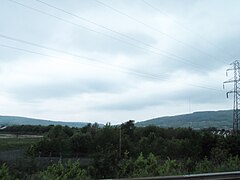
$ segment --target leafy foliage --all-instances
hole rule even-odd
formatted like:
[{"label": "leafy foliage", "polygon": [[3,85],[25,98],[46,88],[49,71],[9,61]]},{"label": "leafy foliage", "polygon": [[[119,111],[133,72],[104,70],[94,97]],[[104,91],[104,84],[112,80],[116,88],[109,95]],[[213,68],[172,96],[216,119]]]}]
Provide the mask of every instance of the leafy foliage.
[{"label": "leafy foliage", "polygon": [[85,170],[82,170],[79,162],[78,161],[74,162],[68,161],[67,163],[63,164],[59,162],[58,164],[54,164],[48,167],[46,170],[39,172],[39,174],[33,176],[32,179],[53,180],[51,179],[59,180],[78,179],[86,180],[89,179]]},{"label": "leafy foliage", "polygon": [[[30,168],[22,168],[24,165],[9,166],[9,171],[19,172],[24,171],[22,176],[34,174],[33,178],[50,179],[62,179],[79,177],[88,178],[87,174],[92,178],[122,178],[171,175],[210,172],[240,170],[240,137],[230,135],[226,137],[212,133],[214,129],[194,130],[190,128],[163,128],[154,126],[142,127],[136,127],[133,120],[131,120],[118,126],[112,126],[108,122],[104,127],[100,128],[97,124],[89,124],[82,128],[72,128],[65,126],[50,126],[44,137],[33,144],[29,144],[28,153],[33,159],[36,157],[56,157],[60,158],[67,157],[72,157],[77,158],[86,156],[93,159],[91,164],[86,167],[80,166],[79,162],[73,162],[53,164],[44,170],[39,170],[38,166],[32,164]],[[17,127],[23,132],[22,127]],[[8,171],[3,168],[3,172]],[[32,126],[28,128],[34,129]]]},{"label": "leafy foliage", "polygon": [[13,179],[10,175],[9,169],[6,164],[2,164],[0,167],[0,179],[3,180],[12,180]]},{"label": "leafy foliage", "polygon": [[180,115],[174,116],[169,116],[156,118],[136,123],[137,127],[145,127],[151,125],[153,125],[168,128],[170,127],[177,128],[181,127],[182,128],[192,127],[194,129],[201,129],[208,128],[212,127],[229,129],[232,128],[232,110],[222,110],[218,111],[210,111],[196,112],[189,114]]}]

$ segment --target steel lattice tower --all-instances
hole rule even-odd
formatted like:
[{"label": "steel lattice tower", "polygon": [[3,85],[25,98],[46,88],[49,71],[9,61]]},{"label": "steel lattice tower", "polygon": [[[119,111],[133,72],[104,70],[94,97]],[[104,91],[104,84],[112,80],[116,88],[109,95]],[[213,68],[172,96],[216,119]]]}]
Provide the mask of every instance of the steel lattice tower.
[{"label": "steel lattice tower", "polygon": [[228,99],[230,93],[233,93],[234,97],[233,110],[233,133],[237,135],[238,134],[238,130],[240,119],[240,62],[237,60],[236,60],[230,64],[231,66],[230,68],[226,70],[226,75],[228,75],[228,71],[233,71],[233,78],[229,79],[229,80],[224,82],[223,84],[228,83],[233,83],[233,88],[230,92],[229,90],[226,94]]}]

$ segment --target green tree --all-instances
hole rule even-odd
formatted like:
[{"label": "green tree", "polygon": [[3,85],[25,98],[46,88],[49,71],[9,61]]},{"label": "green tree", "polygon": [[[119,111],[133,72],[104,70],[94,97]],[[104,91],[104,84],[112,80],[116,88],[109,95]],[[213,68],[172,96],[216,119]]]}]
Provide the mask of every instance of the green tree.
[{"label": "green tree", "polygon": [[138,149],[136,145],[135,132],[136,126],[135,128],[134,121],[132,120],[130,120],[122,124],[121,125],[121,130],[122,146],[122,150],[123,152],[128,151],[132,157],[133,156],[135,155],[133,154],[137,154],[137,152],[136,150]]},{"label": "green tree", "polygon": [[90,179],[87,175],[86,171],[82,169],[81,168],[79,161],[74,162],[68,161],[67,163],[63,164],[62,163],[54,164],[48,167],[46,170],[39,172],[39,174],[35,175],[32,176],[32,179],[50,180],[54,179],[55,180],[63,180],[74,179],[78,179],[85,180]]},{"label": "green tree", "polygon": [[226,161],[227,160],[229,156],[228,155],[228,151],[225,149],[221,149],[217,147],[213,148],[212,148],[210,153],[210,157],[212,161],[216,164],[221,164],[221,163]]},{"label": "green tree", "polygon": [[207,158],[206,156],[203,160],[196,164],[196,167],[195,172],[198,173],[202,173],[213,172],[213,170],[214,166],[212,162],[207,159]]},{"label": "green tree", "polygon": [[181,164],[177,163],[176,160],[171,160],[169,157],[164,163],[164,164],[160,166],[159,170],[159,174],[162,175],[176,175],[181,173]]},{"label": "green tree", "polygon": [[77,153],[89,154],[91,153],[93,148],[92,149],[93,145],[93,140],[91,135],[87,133],[88,134],[85,134],[77,133],[73,135],[70,139],[71,143],[71,147],[74,152]]},{"label": "green tree", "polygon": [[11,180],[15,178],[11,177],[11,175],[10,175],[8,166],[4,163],[4,165],[3,163],[0,167],[0,179],[3,180]]},{"label": "green tree", "polygon": [[132,158],[129,157],[129,153],[126,151],[125,150],[124,155],[123,160],[122,158],[118,165],[119,169],[118,170],[118,178],[125,178],[132,177],[132,174],[134,166],[133,163],[134,163],[132,159]]},{"label": "green tree", "polygon": [[97,153],[95,153],[94,158],[94,162],[93,166],[95,167],[93,174],[94,174],[96,178],[116,178],[118,174],[118,165],[119,159],[118,161],[119,156],[118,149],[117,149],[112,145],[107,146],[109,147],[103,147],[105,148],[98,147],[97,149]]},{"label": "green tree", "polygon": [[126,153],[125,152],[125,157],[122,161],[121,160],[119,165],[120,177],[140,177],[153,176],[157,176],[159,167],[156,157],[151,153],[149,154],[147,158],[144,157],[142,153],[140,153],[140,154],[136,160],[129,159],[126,157]]}]

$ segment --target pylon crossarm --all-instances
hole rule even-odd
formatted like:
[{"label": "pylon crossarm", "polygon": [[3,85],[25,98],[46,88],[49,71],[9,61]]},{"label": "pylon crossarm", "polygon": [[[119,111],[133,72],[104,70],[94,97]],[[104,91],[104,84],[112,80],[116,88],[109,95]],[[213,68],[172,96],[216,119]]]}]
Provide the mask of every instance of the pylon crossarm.
[{"label": "pylon crossarm", "polygon": [[225,71],[227,72],[235,69],[233,68],[229,68]]},{"label": "pylon crossarm", "polygon": [[230,83],[237,82],[237,80],[230,80],[223,82],[223,84]]},{"label": "pylon crossarm", "polygon": [[230,93],[234,93],[236,91],[230,91],[226,93],[227,98],[228,98]]},{"label": "pylon crossarm", "polygon": [[232,68],[230,68],[226,70],[226,76],[228,76],[228,71],[235,70]]}]

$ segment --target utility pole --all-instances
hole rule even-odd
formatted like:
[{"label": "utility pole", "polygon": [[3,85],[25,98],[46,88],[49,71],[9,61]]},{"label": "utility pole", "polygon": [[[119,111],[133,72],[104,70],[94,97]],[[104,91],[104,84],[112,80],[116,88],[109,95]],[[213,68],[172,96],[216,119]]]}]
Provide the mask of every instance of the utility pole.
[{"label": "utility pole", "polygon": [[228,76],[228,71],[233,71],[233,77],[227,81],[226,80],[223,84],[223,89],[225,83],[233,83],[233,89],[229,91],[226,94],[228,99],[230,93],[233,93],[234,97],[233,108],[233,133],[236,135],[238,135],[238,130],[240,119],[240,62],[237,60],[236,60],[230,64],[231,66],[230,68],[226,70],[226,76]]},{"label": "utility pole", "polygon": [[122,144],[122,132],[121,128],[122,128],[120,124],[119,135],[119,157],[121,160],[121,156]]}]

